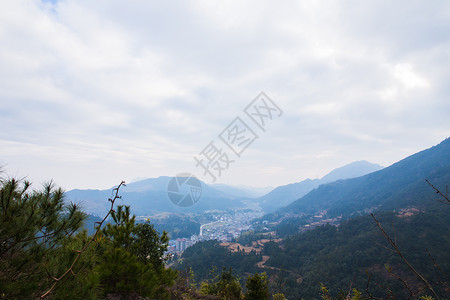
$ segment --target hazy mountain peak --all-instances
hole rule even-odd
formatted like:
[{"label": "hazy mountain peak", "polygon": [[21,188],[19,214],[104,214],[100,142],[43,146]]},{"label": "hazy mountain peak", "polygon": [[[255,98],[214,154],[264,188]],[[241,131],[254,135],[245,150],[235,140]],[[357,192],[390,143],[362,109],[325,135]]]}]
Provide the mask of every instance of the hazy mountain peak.
[{"label": "hazy mountain peak", "polygon": [[322,183],[326,183],[331,182],[342,179],[346,179],[358,177],[383,169],[383,167],[377,164],[374,164],[364,160],[356,161],[335,169],[328,173],[328,174],[321,178]]},{"label": "hazy mountain peak", "polygon": [[356,161],[336,169],[335,169],[320,179],[306,179],[300,182],[293,183],[277,187],[269,193],[259,198],[258,201],[265,212],[273,211],[294,201],[302,197],[322,184],[329,183],[337,180],[358,177],[377,171],[384,168],[380,166],[363,160],[364,161]]},{"label": "hazy mountain peak", "polygon": [[381,170],[364,176],[337,181],[333,183],[323,185],[292,203],[280,211],[292,213],[312,213],[326,209],[328,216],[350,216],[364,213],[375,210],[395,210],[413,206],[418,207],[423,207],[437,203],[433,198],[435,194],[425,181],[426,179],[441,188],[446,186],[450,180],[450,139],[446,139],[439,144],[428,149],[419,152],[397,162],[392,165]]}]

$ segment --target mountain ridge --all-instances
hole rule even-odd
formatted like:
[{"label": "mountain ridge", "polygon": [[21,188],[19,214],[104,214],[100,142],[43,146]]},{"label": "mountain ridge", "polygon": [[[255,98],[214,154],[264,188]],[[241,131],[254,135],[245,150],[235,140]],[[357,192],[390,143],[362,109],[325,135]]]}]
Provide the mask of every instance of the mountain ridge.
[{"label": "mountain ridge", "polygon": [[357,177],[382,169],[383,167],[379,165],[371,163],[362,159],[361,161],[355,161],[338,168],[334,169],[319,179],[306,179],[302,181],[281,186],[276,188],[267,194],[256,199],[260,204],[261,208],[266,212],[272,212],[300,198],[321,185],[338,180]]},{"label": "mountain ridge", "polygon": [[[148,215],[161,212],[203,212],[216,209],[222,210],[242,208],[246,207],[239,199],[216,189],[201,181],[202,189],[202,195],[198,202],[189,207],[181,207],[177,206],[170,201],[167,192],[169,181],[174,177],[164,176],[146,179],[131,183],[122,187],[120,193],[123,200],[116,202],[120,205],[130,205],[132,212],[138,215]],[[88,190],[74,189],[66,192],[65,194],[67,201],[77,202],[81,204],[87,212],[96,215],[104,215],[109,209],[109,204],[108,199],[111,195],[112,188],[104,190]]]},{"label": "mountain ridge", "polygon": [[356,178],[341,180],[319,186],[319,187],[280,210],[276,213],[312,213],[323,210],[328,211],[328,216],[337,216],[341,215],[348,216],[369,212],[373,210],[392,210],[414,205],[419,206],[427,205],[432,191],[424,179],[428,179],[438,187],[443,188],[450,182],[450,137],[439,144],[411,155],[381,170]]}]

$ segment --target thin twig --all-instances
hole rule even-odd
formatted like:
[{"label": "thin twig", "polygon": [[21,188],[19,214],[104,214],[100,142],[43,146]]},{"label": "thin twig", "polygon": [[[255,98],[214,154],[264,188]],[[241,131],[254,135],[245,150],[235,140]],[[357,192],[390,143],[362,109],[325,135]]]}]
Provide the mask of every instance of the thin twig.
[{"label": "thin twig", "polygon": [[372,213],[371,215],[378,227],[381,231],[385,237],[398,254],[410,269],[421,281],[423,281],[428,288],[434,295],[437,300],[441,299],[440,298],[434,290],[430,283],[420,274],[418,273],[406,259],[401,252],[397,245],[386,232],[385,232],[380,223],[375,217]]},{"label": "thin twig", "polygon": [[394,223],[392,220],[391,225],[394,235],[394,241],[396,245],[397,243],[397,236],[394,225]]},{"label": "thin twig", "polygon": [[414,294],[410,288],[409,287],[406,281],[401,278],[400,276],[393,273],[389,273],[389,275],[399,280],[400,281],[401,281],[404,286],[409,292],[409,293],[408,299],[412,299],[410,298],[414,296]]},{"label": "thin twig", "polygon": [[[427,248],[426,251],[428,254],[433,263],[433,264],[438,271],[442,274],[443,278],[440,278],[439,283],[446,287],[448,286],[447,281],[450,277],[448,274],[447,274],[441,269],[439,265],[431,254]],[[446,278],[445,280],[444,282],[444,278]]]},{"label": "thin twig", "polygon": [[382,248],[383,248],[389,251],[396,252],[395,250],[385,246],[380,243],[376,242],[375,243],[375,244]]},{"label": "thin twig", "polygon": [[446,195],[445,195],[438,189],[426,179],[425,179],[428,184],[436,191],[436,193],[443,197],[447,202],[449,204],[450,204],[450,200],[448,196],[448,186],[446,186]]},{"label": "thin twig", "polygon": [[368,296],[367,300],[382,300],[385,298],[382,298],[376,297],[371,294],[369,290],[370,281],[372,277],[372,273],[371,275],[367,270],[366,273],[367,277],[368,275],[368,279],[366,285],[365,291]]},{"label": "thin twig", "polygon": [[97,236],[100,231],[101,227],[113,210],[114,204],[116,200],[121,198],[118,193],[121,186],[125,186],[125,182],[123,180],[117,187],[113,189],[113,193],[114,197],[109,199],[108,199],[111,203],[110,209],[106,215],[100,223],[99,221],[99,225],[93,236],[89,240],[82,248],[81,250],[77,251],[78,252],[76,256],[72,262],[70,266],[61,276],[57,278],[52,276],[54,282],[50,288],[45,293],[40,296],[41,299],[46,297],[53,291],[57,284],[59,282],[69,274],[74,274],[73,269],[80,257],[86,250],[92,242],[97,242],[95,241]]}]

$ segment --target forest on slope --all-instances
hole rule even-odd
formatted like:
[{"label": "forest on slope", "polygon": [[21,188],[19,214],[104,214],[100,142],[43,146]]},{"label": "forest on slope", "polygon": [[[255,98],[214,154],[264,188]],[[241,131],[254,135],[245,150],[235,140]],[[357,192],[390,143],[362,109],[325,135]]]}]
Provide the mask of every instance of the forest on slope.
[{"label": "forest on slope", "polygon": [[[181,269],[190,266],[198,281],[207,280],[212,268],[232,267],[238,277],[245,278],[248,272],[267,272],[273,289],[284,294],[290,299],[298,299],[303,296],[306,300],[320,297],[320,282],[327,286],[333,296],[337,296],[341,290],[347,290],[350,286],[361,291],[367,290],[374,296],[383,297],[388,290],[404,299],[410,295],[400,278],[405,281],[415,295],[423,291],[423,284],[413,275],[396,252],[388,250],[389,246],[370,214],[343,222],[339,227],[327,225],[290,236],[279,243],[273,242],[266,243],[261,254],[240,252],[232,253],[226,248],[213,241],[198,243],[183,254]],[[428,253],[439,263],[440,270],[445,274],[450,274],[450,263],[448,249],[450,242],[450,228],[448,222],[450,206],[439,204],[425,212],[416,212],[410,216],[401,216],[395,213],[380,213],[375,215],[390,235],[394,237],[408,261],[435,286],[440,295],[450,296],[445,288],[449,284],[448,279],[435,266]],[[270,257],[263,266],[258,268],[254,261],[265,256]]]},{"label": "forest on slope", "polygon": [[369,211],[390,211],[410,206],[425,207],[430,203],[430,189],[424,180],[426,179],[442,189],[450,182],[450,137],[435,146],[412,155],[392,165],[381,170],[361,177],[343,180],[323,185],[275,213],[275,216],[267,216],[268,219],[280,219],[286,214],[312,214],[326,209],[328,217],[342,216],[345,218],[365,214]]},{"label": "forest on slope", "polygon": [[[435,147],[423,151],[385,169],[353,180],[368,182],[383,175],[381,183],[367,187],[363,203],[379,199],[378,193],[400,201],[384,202],[371,215],[363,214],[333,225],[325,225],[304,231],[299,223],[293,223],[284,231],[283,238],[258,231],[244,235],[237,241],[248,244],[265,237],[262,249],[247,251],[243,248],[232,251],[215,241],[200,242],[185,251],[181,257],[170,258],[166,253],[169,238],[167,232],[158,232],[150,220],[138,223],[129,206],[116,205],[122,183],[113,189],[113,195],[103,201],[111,207],[105,216],[88,220],[96,229],[90,233],[82,229],[87,217],[78,204],[65,202],[64,191],[50,182],[39,189],[31,189],[29,182],[8,178],[0,178],[0,298],[15,299],[47,298],[52,299],[105,299],[109,298],[138,299],[144,297],[163,299],[260,299],[297,299],[302,296],[308,299],[347,299],[345,295],[351,295],[352,299],[395,298],[414,298],[431,295],[435,298],[449,298],[449,285],[450,261],[448,251],[450,240],[450,228],[448,222],[450,203],[448,196],[450,138]],[[332,184],[338,198],[349,193],[348,184],[353,182],[344,180]],[[274,227],[276,234],[285,224],[281,222]],[[321,187],[299,200],[319,192]],[[330,202],[338,208],[335,198]],[[191,223],[196,231],[199,224]],[[344,207],[352,202],[342,201]],[[426,183],[425,178],[431,178],[431,183]],[[357,192],[362,186],[354,186]],[[392,245],[400,250],[392,251]],[[172,267],[166,267],[169,260]]]}]

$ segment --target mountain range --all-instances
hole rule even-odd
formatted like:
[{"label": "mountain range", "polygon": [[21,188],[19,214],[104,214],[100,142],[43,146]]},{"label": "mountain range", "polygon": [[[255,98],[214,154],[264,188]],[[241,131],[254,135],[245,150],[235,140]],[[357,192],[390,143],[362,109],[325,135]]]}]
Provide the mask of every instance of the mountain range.
[{"label": "mountain range", "polygon": [[[380,169],[380,166],[364,161],[358,161],[333,170],[321,179],[308,179],[301,182],[278,187],[274,189],[270,187],[257,188],[245,186],[234,186],[223,184],[207,184],[201,181],[202,191],[200,201],[189,207],[181,208],[175,205],[170,201],[167,191],[169,182],[173,177],[162,176],[157,178],[148,178],[132,182],[121,188],[120,193],[123,200],[118,200],[117,204],[130,205],[133,212],[138,215],[149,215],[162,212],[172,212],[181,213],[188,212],[199,213],[211,210],[221,210],[246,208],[248,203],[258,203],[266,213],[286,205],[307,193],[321,184],[329,182],[336,178],[340,179],[358,176]],[[67,200],[81,204],[88,213],[96,215],[103,215],[108,211],[109,207],[108,199],[111,195],[112,188],[105,190],[95,190],[89,189],[85,190],[75,189],[65,193]]]},{"label": "mountain range", "polygon": [[436,204],[433,190],[424,179],[428,180],[435,186],[444,191],[450,180],[450,137],[439,144],[410,156],[381,170],[356,178],[335,181],[321,186],[276,212],[277,215],[290,214],[303,214],[308,213],[312,214],[322,211],[326,211],[329,217],[343,216],[348,217],[365,214],[375,210],[382,211],[390,211],[410,207],[422,208]]},{"label": "mountain range", "polygon": [[[168,187],[169,181],[174,177],[163,176],[156,178],[150,178],[130,183],[120,189],[120,195],[123,197],[115,202],[119,205],[129,205],[133,213],[139,216],[155,214],[161,212],[175,212],[179,213],[192,212],[198,213],[210,210],[220,210],[244,208],[247,206],[236,197],[225,193],[206,184],[201,181],[202,191],[200,201],[189,207],[180,207],[171,202],[168,196]],[[96,215],[104,215],[109,209],[110,202],[108,200],[111,195],[112,188],[105,190],[83,190],[77,189],[71,190],[65,193],[66,199],[73,202],[80,203],[88,213]]]},{"label": "mountain range", "polygon": [[[131,183],[121,189],[122,200],[118,200],[117,204],[130,205],[135,215],[147,215],[163,212],[173,212],[182,213],[189,212],[200,213],[211,210],[243,209],[248,207],[248,203],[258,204],[267,213],[271,213],[271,219],[291,215],[313,214],[322,211],[326,211],[329,217],[341,216],[346,217],[363,214],[376,210],[392,210],[404,208],[411,206],[424,206],[429,202],[430,188],[425,179],[442,188],[450,181],[450,137],[435,146],[410,156],[386,168],[364,161],[357,161],[336,169],[320,179],[307,179],[300,182],[277,187],[263,196],[258,196],[264,191],[240,186],[236,187],[227,185],[211,185],[201,182],[202,188],[202,196],[196,204],[189,207],[181,208],[173,204],[168,197],[167,190],[168,184],[172,177],[163,176],[156,178],[149,178]],[[66,191],[66,199],[75,202],[80,202],[86,211],[91,214],[102,215],[110,208],[107,200],[111,195],[111,189],[105,190],[77,190]]]},{"label": "mountain range", "polygon": [[[238,278],[243,278],[250,273],[265,272],[275,283],[280,282],[276,287],[289,299],[317,299],[322,291],[322,298],[331,299],[346,298],[348,287],[368,294],[369,298],[384,299],[396,297],[400,299],[416,299],[430,292],[423,284],[425,277],[441,299],[450,299],[447,275],[450,269],[448,247],[450,239],[450,229],[448,224],[449,204],[444,196],[448,194],[447,186],[450,182],[450,137],[439,144],[405,158],[387,167],[359,177],[335,180],[338,170],[327,177],[331,182],[321,184],[290,204],[253,221],[253,231],[246,232],[237,239],[240,244],[237,251],[231,251],[228,243],[221,244],[217,241],[200,242],[187,249],[180,260],[179,270],[191,268],[198,282],[208,279],[211,269],[232,268]],[[261,198],[267,199],[269,195],[273,196],[272,201],[281,200],[282,191],[296,191],[293,187],[302,186],[309,188],[318,180],[308,180],[299,183],[277,188]],[[438,194],[426,180],[443,193]],[[244,247],[252,247],[247,253]],[[393,243],[396,248],[397,252],[391,248]],[[332,296],[324,295],[327,290]]]},{"label": "mountain range", "polygon": [[272,191],[265,195],[256,199],[265,212],[270,212],[287,205],[300,198],[321,185],[332,182],[337,180],[358,177],[377,171],[383,168],[382,166],[365,161],[356,161],[339,168],[335,169],[320,179],[307,179],[300,182],[277,187]]}]

